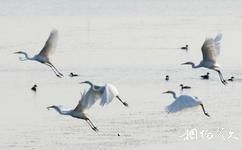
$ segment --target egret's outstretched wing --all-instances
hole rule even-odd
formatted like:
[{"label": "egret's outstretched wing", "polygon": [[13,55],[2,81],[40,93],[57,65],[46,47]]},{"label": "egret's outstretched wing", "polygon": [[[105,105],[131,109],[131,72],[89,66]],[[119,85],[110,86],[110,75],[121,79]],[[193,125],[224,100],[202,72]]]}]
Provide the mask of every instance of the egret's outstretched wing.
[{"label": "egret's outstretched wing", "polygon": [[215,47],[215,43],[213,39],[211,38],[207,39],[206,39],[201,49],[202,49],[203,59],[205,61],[210,61],[214,63],[216,62],[216,58],[217,56]]},{"label": "egret's outstretched wing", "polygon": [[81,99],[80,99],[78,104],[75,108],[74,111],[83,111],[84,110],[81,105],[81,101],[83,101],[85,97],[86,93],[85,89],[83,93],[81,91]]},{"label": "egret's outstretched wing", "polygon": [[108,84],[104,86],[104,90],[101,96],[101,98],[100,105],[103,106],[106,104],[109,104],[113,99],[115,95],[114,90],[116,90],[116,88],[109,84]]},{"label": "egret's outstretched wing", "polygon": [[222,34],[221,33],[217,34],[217,35],[214,40],[215,44],[215,46],[217,57],[220,53],[221,43],[222,38]]},{"label": "egret's outstretched wing", "polygon": [[187,95],[182,95],[178,97],[177,100],[172,103],[166,107],[166,111],[170,113],[174,113],[182,110],[186,108],[188,108],[196,106],[199,104],[200,104],[200,102],[195,100],[196,99],[192,97]]},{"label": "egret's outstretched wing", "polygon": [[52,53],[53,53],[56,48],[57,44],[58,36],[58,31],[56,30],[52,30],[47,41],[46,42],[44,46],[40,52],[39,55],[45,56],[47,57]]},{"label": "egret's outstretched wing", "polygon": [[80,110],[89,109],[94,103],[95,105],[95,103],[99,98],[100,100],[100,95],[99,93],[94,91],[90,88],[87,93],[83,94],[80,100],[78,105],[77,106],[75,110]]}]

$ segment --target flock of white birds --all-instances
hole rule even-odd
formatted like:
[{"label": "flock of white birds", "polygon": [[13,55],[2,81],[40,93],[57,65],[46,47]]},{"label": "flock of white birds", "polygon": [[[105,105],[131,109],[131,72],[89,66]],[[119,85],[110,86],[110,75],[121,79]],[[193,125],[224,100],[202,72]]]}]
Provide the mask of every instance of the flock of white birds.
[{"label": "flock of white birds", "polygon": [[[118,91],[116,87],[112,84],[108,84],[101,86],[96,85],[89,81],[79,83],[82,84],[89,84],[90,86],[87,92],[85,90],[82,94],[80,100],[78,104],[74,109],[67,110],[62,107],[63,106],[59,106],[53,105],[46,108],[50,109],[51,108],[57,111],[59,114],[72,116],[72,117],[85,120],[94,131],[98,131],[98,129],[92,122],[86,111],[98,101],[100,101],[100,105],[103,106],[110,103],[116,97],[124,106],[128,107],[128,104],[121,99]],[[218,72],[221,81],[225,86],[227,83],[225,79],[224,79],[222,74],[217,63],[217,58],[220,53],[220,45],[222,37],[222,34],[218,34],[214,39],[210,38],[206,39],[202,46],[202,50],[203,58],[200,63],[196,65],[192,62],[183,63],[183,65],[190,65],[194,68],[198,68],[203,67],[214,70],[214,71]],[[20,57],[20,60],[23,61],[28,60],[37,61],[50,67],[57,77],[61,78],[63,75],[50,61],[49,57],[55,50],[57,45],[58,35],[58,30],[52,30],[47,41],[46,42],[40,53],[30,58],[27,53],[22,51],[15,52],[15,54],[23,54],[24,58]],[[175,101],[166,107],[166,111],[169,113],[174,113],[182,110],[186,108],[201,106],[203,112],[206,116],[210,116],[205,110],[203,103],[196,97],[188,95],[183,94],[177,97],[175,92],[169,91],[165,92],[171,94],[175,100]],[[36,91],[37,85],[32,86],[32,91]],[[70,74],[71,77],[78,76],[77,74],[71,73]],[[188,50],[188,45],[180,49]],[[208,78],[208,74],[201,77],[205,79]],[[169,80],[169,76],[166,76],[166,80]],[[186,86],[180,85],[182,89]]]}]

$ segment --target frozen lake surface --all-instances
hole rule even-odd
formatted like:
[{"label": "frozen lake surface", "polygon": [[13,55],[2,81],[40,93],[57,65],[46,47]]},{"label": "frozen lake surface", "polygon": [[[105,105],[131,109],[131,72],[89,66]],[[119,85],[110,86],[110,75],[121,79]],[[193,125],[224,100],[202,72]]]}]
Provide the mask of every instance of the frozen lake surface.
[{"label": "frozen lake surface", "polygon": [[[90,2],[78,1],[70,2],[66,0],[60,2],[56,0],[23,2],[16,1],[8,2],[0,0],[0,18],[1,22],[0,35],[0,87],[1,91],[0,108],[0,149],[37,149],[50,150],[67,149],[98,150],[111,149],[115,150],[150,149],[216,149],[220,150],[235,149],[241,149],[242,129],[241,82],[242,84],[241,56],[242,14],[242,1],[217,0],[212,2],[208,0],[204,1],[181,0],[139,1],[134,0],[128,1],[94,0]],[[113,83],[118,88],[121,98],[129,103],[130,108],[126,108],[117,100],[102,109],[97,103],[89,112],[92,120],[99,129],[98,133],[93,132],[85,121],[63,116],[52,110],[48,111],[46,107],[52,105],[62,105],[66,107],[75,107],[80,97],[80,92],[89,87],[77,84],[78,82],[88,80],[100,85],[107,83]],[[214,37],[219,32],[223,33],[221,54],[218,61],[221,66],[223,74],[226,79],[235,76],[235,81],[225,86],[221,83],[216,72],[205,69],[192,70],[190,66],[182,66],[181,63],[188,61],[201,62],[201,47],[206,37],[210,36]],[[48,67],[36,62],[21,62],[13,52],[23,50],[33,55],[39,52],[53,27],[59,30],[58,48],[52,58],[52,62],[66,76],[60,80]],[[209,118],[203,115],[201,108],[190,109],[174,114],[167,114],[164,108],[174,100],[170,95],[163,95],[162,91],[173,90],[181,94],[179,86],[181,83],[192,86],[192,90],[185,90],[184,93],[198,96],[203,102],[207,111],[212,116]],[[198,133],[198,138],[185,140],[183,136],[187,131],[195,133],[196,129]],[[210,71],[210,80],[201,80],[199,76]],[[190,48],[188,52],[176,49],[189,43]],[[76,78],[71,78],[67,75],[72,71],[81,75]],[[30,89],[34,84],[38,84],[38,93],[33,93]],[[172,78],[167,83],[164,79],[167,74]]]}]

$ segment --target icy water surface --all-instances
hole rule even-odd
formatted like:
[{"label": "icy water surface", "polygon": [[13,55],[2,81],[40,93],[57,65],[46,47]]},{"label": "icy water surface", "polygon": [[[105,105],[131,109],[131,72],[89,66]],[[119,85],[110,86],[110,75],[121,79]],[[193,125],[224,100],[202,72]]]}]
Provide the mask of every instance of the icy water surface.
[{"label": "icy water surface", "polygon": [[[242,2],[221,0],[213,1],[157,1],[102,1],[95,0],[90,2],[80,1],[53,1],[34,1],[22,3],[15,1],[0,1],[0,18],[1,22],[0,35],[0,87],[1,91],[0,108],[0,149],[81,149],[85,150],[124,149],[219,149],[241,149],[242,127],[241,85],[242,81],[240,36],[242,32]],[[91,119],[100,131],[96,133],[92,131],[85,121],[59,115],[54,111],[45,109],[48,105],[59,104],[68,107],[75,107],[80,97],[80,92],[89,87],[77,83],[86,80],[90,80],[97,84],[114,83],[120,92],[120,97],[129,103],[129,108],[123,107],[119,101],[115,100],[109,105],[102,108],[96,104],[90,110]],[[218,60],[225,78],[235,76],[235,81],[225,86],[221,83],[216,72],[205,69],[192,69],[188,66],[182,66],[181,63],[188,61],[199,63],[202,55],[200,49],[204,39],[208,36],[214,36],[219,32],[223,33],[221,54]],[[23,50],[33,55],[39,52],[53,27],[59,30],[58,48],[52,58],[53,63],[66,76],[61,79],[57,78],[49,68],[36,62],[21,62],[13,52]],[[181,94],[179,87],[181,83],[192,86],[191,90],[183,91],[185,93],[197,96],[202,100],[207,111],[212,116],[209,118],[203,115],[200,108],[189,109],[175,114],[169,114],[165,113],[165,107],[173,101],[171,95],[163,95],[162,91],[173,90]],[[182,136],[188,131],[195,131],[199,132],[197,139],[191,139],[185,140]],[[209,71],[211,76],[209,81],[199,79],[201,75]],[[190,48],[188,52],[176,49],[188,43]],[[34,84],[38,84],[38,93],[33,93],[30,89]],[[77,78],[69,78],[70,71],[81,75]],[[166,74],[170,75],[170,81],[166,82],[164,79]],[[200,135],[204,131],[204,138]]]}]

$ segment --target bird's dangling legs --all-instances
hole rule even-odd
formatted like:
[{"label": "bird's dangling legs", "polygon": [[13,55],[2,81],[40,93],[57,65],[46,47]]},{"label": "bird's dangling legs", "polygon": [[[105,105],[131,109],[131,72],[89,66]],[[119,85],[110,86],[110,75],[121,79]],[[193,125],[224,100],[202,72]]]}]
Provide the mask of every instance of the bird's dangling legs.
[{"label": "bird's dangling legs", "polygon": [[90,119],[86,119],[87,122],[90,126],[95,132],[98,132],[98,128],[95,126],[94,125],[91,121]]},{"label": "bird's dangling legs", "polygon": [[202,108],[203,112],[206,116],[210,117],[210,115],[206,112],[204,107],[203,104],[200,104]]},{"label": "bird's dangling legs", "polygon": [[63,74],[58,71],[54,65],[50,62],[49,63],[56,71],[59,75],[63,76]]},{"label": "bird's dangling legs", "polygon": [[64,75],[60,73],[54,66],[54,65],[49,62],[50,63],[44,63],[47,65],[53,70],[56,75],[56,76],[61,78],[61,77]]},{"label": "bird's dangling legs", "polygon": [[224,79],[220,70],[214,70],[218,72],[221,82],[225,85],[227,84],[226,80]]},{"label": "bird's dangling legs", "polygon": [[62,76],[57,73],[59,72],[56,72],[56,71],[49,63],[45,63],[46,65],[50,67],[57,77],[61,78]]},{"label": "bird's dangling legs", "polygon": [[128,104],[127,103],[122,101],[122,99],[118,96],[116,96],[121,103],[123,103],[124,106],[128,107]]}]

